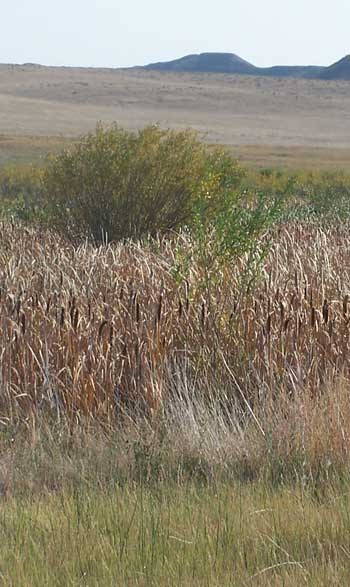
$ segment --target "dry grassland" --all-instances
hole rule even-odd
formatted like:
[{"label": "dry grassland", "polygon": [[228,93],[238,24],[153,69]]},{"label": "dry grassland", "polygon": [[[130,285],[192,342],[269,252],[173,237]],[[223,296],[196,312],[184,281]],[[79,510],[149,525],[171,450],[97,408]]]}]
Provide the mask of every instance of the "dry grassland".
[{"label": "dry grassland", "polygon": [[179,128],[190,127],[196,129],[206,142],[238,147],[243,159],[264,166],[272,164],[300,167],[312,166],[315,160],[323,167],[345,166],[350,161],[350,95],[348,82],[292,79],[287,80],[211,74],[171,74],[137,70],[58,68],[34,66],[12,66],[0,65],[0,136],[76,136],[93,128],[99,120],[109,123],[115,121],[124,127],[133,129],[157,122],[166,127]]}]

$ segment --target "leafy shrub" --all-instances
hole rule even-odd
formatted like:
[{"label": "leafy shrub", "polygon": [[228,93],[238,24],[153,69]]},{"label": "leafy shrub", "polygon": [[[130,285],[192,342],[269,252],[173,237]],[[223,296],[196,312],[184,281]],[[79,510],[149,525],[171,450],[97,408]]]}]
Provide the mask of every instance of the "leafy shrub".
[{"label": "leafy shrub", "polygon": [[[283,198],[279,193],[250,190],[227,191],[213,212],[209,210],[205,216],[203,213],[202,220],[205,226],[209,226],[214,229],[215,237],[215,255],[220,258],[226,257],[230,258],[248,251],[254,246],[259,236],[275,222],[280,218],[283,208]],[[199,229],[203,231],[203,224]]]},{"label": "leafy shrub", "polygon": [[146,234],[177,229],[182,225],[191,223],[199,200],[201,200],[205,209],[214,208],[223,193],[238,186],[243,174],[242,169],[221,148],[210,151],[199,141],[194,133],[189,131],[165,131],[155,126],[147,127],[137,133],[128,132],[117,127],[106,129],[100,126],[96,131],[85,136],[71,149],[51,158],[44,173],[43,183],[50,220],[53,226],[72,238],[91,237],[96,241],[138,238]]}]

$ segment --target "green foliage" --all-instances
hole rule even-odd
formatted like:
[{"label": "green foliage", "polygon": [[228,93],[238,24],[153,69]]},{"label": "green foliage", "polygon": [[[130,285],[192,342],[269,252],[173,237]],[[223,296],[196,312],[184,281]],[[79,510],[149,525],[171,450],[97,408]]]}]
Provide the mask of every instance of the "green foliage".
[{"label": "green foliage", "polygon": [[196,213],[192,229],[192,239],[193,245],[190,249],[181,247],[181,240],[174,249],[176,262],[174,269],[175,278],[182,279],[186,278],[194,259],[202,267],[203,273],[202,281],[198,283],[198,287],[206,291],[210,298],[211,288],[217,286],[220,280],[225,278],[223,269],[239,256],[246,253],[245,270],[242,274],[241,290],[246,290],[258,275],[262,262],[270,247],[272,240],[272,234],[269,230],[282,216],[284,200],[281,194],[265,191],[235,189],[227,189],[216,202],[215,206],[207,208],[203,199],[198,202]]},{"label": "green foliage", "polygon": [[206,209],[212,207],[223,192],[238,184],[243,174],[239,166],[219,148],[210,153],[191,131],[165,131],[151,125],[135,134],[115,127],[108,129],[99,126],[94,133],[90,133],[71,149],[51,158],[44,174],[43,182],[51,224],[72,238],[91,237],[98,242],[142,237],[143,235],[178,229],[182,225],[191,223],[195,206],[199,199],[203,200]]},{"label": "green foliage", "polygon": [[346,221],[350,216],[350,179],[345,175],[330,173],[325,173],[321,175],[309,175],[306,182],[302,185],[300,181],[296,183],[296,190],[302,201],[301,211],[307,216],[330,219],[335,217]]},{"label": "green foliage", "polygon": [[279,218],[282,206],[282,198],[274,194],[263,192],[245,191],[228,191],[222,199],[219,206],[215,210],[213,214],[209,214],[203,218],[204,223],[209,223],[214,227],[216,239],[216,255],[220,257],[230,257],[249,251],[263,231]]},{"label": "green foliage", "polygon": [[304,220],[312,219],[323,220],[341,219],[346,221],[350,216],[350,176],[342,172],[308,172],[302,171],[290,173],[270,169],[262,170],[258,173],[250,173],[245,180],[245,184],[249,190],[256,188],[258,190],[278,194],[283,202],[285,219]]},{"label": "green foliage", "polygon": [[0,170],[0,210],[3,215],[10,216],[20,220],[29,221],[36,219],[43,214],[43,203],[41,181],[42,172],[40,168],[29,166],[15,166],[13,167],[6,167]]}]

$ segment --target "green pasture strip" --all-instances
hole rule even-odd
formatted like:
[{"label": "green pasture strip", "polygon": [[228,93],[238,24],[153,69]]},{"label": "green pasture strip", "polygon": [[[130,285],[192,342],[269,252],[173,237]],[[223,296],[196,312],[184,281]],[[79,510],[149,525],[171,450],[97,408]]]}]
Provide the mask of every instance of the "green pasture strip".
[{"label": "green pasture strip", "polygon": [[249,168],[254,169],[269,168],[290,171],[308,170],[330,171],[336,172],[350,169],[350,148],[336,148],[304,146],[295,146],[285,147],[266,145],[225,145],[235,158],[239,160],[241,164]]},{"label": "green pasture strip", "polygon": [[[290,171],[303,170],[338,171],[350,169],[350,149],[343,147],[330,148],[326,146],[315,147],[311,146],[297,146],[283,147],[271,145],[223,145],[245,166],[252,169],[270,168]],[[18,164],[36,164],[42,162],[48,153],[56,153],[76,140],[72,137],[60,136],[29,136],[0,135],[0,166]]]},{"label": "green pasture strip", "polygon": [[17,165],[42,164],[44,159],[50,152],[55,153],[59,151],[71,143],[72,139],[60,136],[56,137],[52,136],[45,137],[35,136],[16,136],[0,135],[0,167],[6,165]]},{"label": "green pasture strip", "polygon": [[0,577],[4,585],[184,585],[212,586],[253,585],[347,585],[350,581],[350,499],[348,491],[338,495],[330,489],[321,501],[300,489],[283,489],[272,491],[262,485],[198,487],[194,483],[177,486],[162,483],[151,489],[141,485],[102,490],[97,487],[81,488],[71,492],[55,492],[31,499],[10,499],[0,505],[0,525],[2,541],[0,552]]}]

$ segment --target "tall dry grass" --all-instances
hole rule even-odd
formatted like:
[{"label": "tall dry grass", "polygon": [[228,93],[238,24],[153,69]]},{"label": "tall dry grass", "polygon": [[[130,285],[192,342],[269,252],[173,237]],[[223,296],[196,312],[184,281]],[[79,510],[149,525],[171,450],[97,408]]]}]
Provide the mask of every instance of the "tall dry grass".
[{"label": "tall dry grass", "polygon": [[[91,418],[109,426],[144,413],[156,420],[165,415],[173,447],[186,446],[189,454],[194,450],[214,461],[234,458],[258,466],[262,458],[272,454],[285,459],[306,456],[314,463],[343,463],[349,454],[350,442],[347,423],[350,416],[349,398],[350,242],[348,225],[289,225],[281,228],[254,282],[250,281],[246,256],[230,264],[204,266],[186,235],[145,245],[121,244],[97,248],[87,244],[75,248],[52,233],[4,223],[1,227],[0,258],[0,412],[2,425],[34,420],[41,414],[73,424]],[[177,270],[180,258],[188,258],[182,274]]]}]

